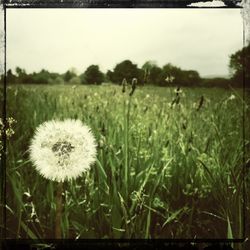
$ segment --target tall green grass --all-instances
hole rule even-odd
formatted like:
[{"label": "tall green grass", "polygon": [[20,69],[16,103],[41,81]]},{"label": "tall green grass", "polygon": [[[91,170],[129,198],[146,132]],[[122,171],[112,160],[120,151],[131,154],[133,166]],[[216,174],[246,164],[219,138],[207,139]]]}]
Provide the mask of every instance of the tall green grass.
[{"label": "tall green grass", "polygon": [[[46,120],[72,118],[79,119],[92,128],[98,143],[98,153],[97,160],[91,171],[79,178],[65,183],[63,197],[64,201],[63,214],[61,226],[64,238],[242,238],[242,198],[243,143],[249,146],[249,141],[243,141],[242,106],[249,112],[249,108],[242,99],[241,91],[217,89],[184,88],[178,105],[170,105],[175,95],[173,88],[142,87],[137,89],[131,97],[117,86],[78,86],[74,89],[70,86],[37,86],[12,86],[8,88],[8,115],[16,119],[15,134],[8,143],[7,179],[8,189],[7,195],[8,207],[7,214],[8,238],[53,238],[54,229],[56,184],[45,179],[36,172],[29,161],[28,146],[37,126]],[[198,109],[201,96],[204,96],[204,104]],[[235,99],[228,98],[233,94]],[[250,126],[246,122],[247,130]]]}]

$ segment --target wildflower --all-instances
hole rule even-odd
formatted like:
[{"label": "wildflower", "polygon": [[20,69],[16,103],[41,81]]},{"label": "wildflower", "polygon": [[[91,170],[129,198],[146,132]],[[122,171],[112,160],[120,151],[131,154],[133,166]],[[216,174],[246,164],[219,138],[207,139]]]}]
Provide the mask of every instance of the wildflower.
[{"label": "wildflower", "polygon": [[103,148],[106,142],[106,140],[105,136],[101,135],[101,137],[99,141],[98,142],[98,146],[99,148]]},{"label": "wildflower", "polygon": [[171,76],[167,76],[165,79],[166,82],[168,83],[172,83],[175,78],[176,77]]},{"label": "wildflower", "polygon": [[153,206],[156,208],[164,208],[164,204],[159,197],[155,197],[153,201]]},{"label": "wildflower", "polygon": [[81,175],[81,173],[87,171],[92,163],[94,163],[96,154],[96,142],[88,126],[83,125],[80,120],[74,120],[68,119],[64,121],[51,120],[51,121],[45,122],[38,127],[32,140],[30,147],[30,157],[37,171],[43,176],[51,180],[61,182],[66,180],[75,178]]},{"label": "wildflower", "polygon": [[4,133],[5,133],[6,137],[6,139],[10,139],[15,133],[14,128],[13,130],[14,125],[16,122],[17,121],[13,118],[11,117],[7,117],[9,118],[6,118],[6,123],[4,128],[4,123],[1,117],[0,120],[0,158],[1,160],[1,156],[2,152],[1,152],[3,149],[3,141],[2,141]]},{"label": "wildflower", "polygon": [[235,95],[233,93],[228,99],[228,100],[232,100],[236,99]]},{"label": "wildflower", "polygon": [[174,94],[175,92],[177,96],[178,95],[183,92],[182,91],[180,88],[180,87],[178,87],[174,90]]},{"label": "wildflower", "polygon": [[6,130],[6,134],[7,138],[9,138],[16,133],[14,131],[12,128],[7,128]]}]

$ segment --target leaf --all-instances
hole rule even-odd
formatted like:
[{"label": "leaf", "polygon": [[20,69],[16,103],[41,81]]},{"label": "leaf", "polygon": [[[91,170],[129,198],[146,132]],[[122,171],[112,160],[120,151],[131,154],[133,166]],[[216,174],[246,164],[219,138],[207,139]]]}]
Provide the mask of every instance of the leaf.
[{"label": "leaf", "polygon": [[112,227],[112,229],[113,229],[120,232],[125,232],[126,230],[125,229]]},{"label": "leaf", "polygon": [[204,168],[209,175],[212,181],[214,181],[214,178],[211,172],[205,164],[199,159],[198,160]]},{"label": "leaf", "polygon": [[121,207],[123,212],[125,223],[128,221],[128,215],[127,210],[125,206],[125,202],[123,198],[119,192],[118,193],[120,199]]},{"label": "leaf", "polygon": [[169,216],[162,226],[162,229],[164,227],[169,223],[178,217],[179,214],[185,210],[185,208],[182,208],[178,210],[171,214],[171,216]]},{"label": "leaf", "polygon": [[227,218],[227,239],[233,239],[233,235],[231,226],[230,221],[228,215]]},{"label": "leaf", "polygon": [[100,172],[101,173],[103,178],[106,180],[107,178],[107,176],[102,166],[102,165],[98,159],[96,159],[97,164],[99,168]]},{"label": "leaf", "polygon": [[103,180],[100,182],[104,184],[104,189],[107,194],[109,194],[109,187],[107,183],[107,176],[102,166],[102,165],[99,160],[96,160],[99,171],[98,171],[100,174],[100,178],[98,179]]},{"label": "leaf", "polygon": [[25,223],[21,221],[21,226],[26,233],[27,231],[28,236],[32,239],[37,239],[36,235],[35,235]]}]

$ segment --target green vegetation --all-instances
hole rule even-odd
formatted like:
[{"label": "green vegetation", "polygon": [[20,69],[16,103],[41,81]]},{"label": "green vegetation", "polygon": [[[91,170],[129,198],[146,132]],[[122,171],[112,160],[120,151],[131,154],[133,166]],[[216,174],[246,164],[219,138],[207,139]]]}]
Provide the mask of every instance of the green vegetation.
[{"label": "green vegetation", "polygon": [[[33,72],[32,74],[28,74],[25,70],[17,67],[14,74],[10,68],[7,72],[6,79],[8,84],[69,84],[73,85],[88,84],[94,84],[99,85],[104,82],[108,82],[120,85],[125,78],[130,84],[133,78],[137,78],[139,85],[151,85],[167,87],[171,86],[194,87],[212,87],[231,88],[229,87],[240,88],[245,87],[249,88],[250,77],[249,73],[250,63],[250,44],[244,48],[236,52],[230,56],[229,67],[231,74],[230,79],[220,77],[208,78],[202,78],[196,70],[184,70],[179,67],[175,66],[170,63],[165,64],[163,67],[159,67],[155,61],[148,61],[143,64],[141,68],[129,60],[125,60],[117,64],[116,65],[113,70],[109,70],[105,73],[101,72],[98,65],[90,65],[84,72],[77,76],[76,70],[74,68],[67,71],[63,74],[53,73],[43,69],[39,72]],[[3,75],[0,80],[3,83]]]},{"label": "green vegetation", "polygon": [[[55,190],[56,184],[45,179],[37,173],[29,160],[28,146],[37,126],[43,122],[52,119],[77,118],[91,127],[98,142],[98,154],[96,163],[89,173],[73,181],[64,183],[64,200],[62,226],[63,238],[242,238],[242,205],[243,143],[249,150],[249,121],[245,120],[246,141],[243,140],[243,122],[242,118],[243,104],[248,115],[249,108],[242,98],[242,91],[232,89],[180,88],[177,95],[175,88],[145,87],[137,87],[132,96],[129,88],[123,94],[122,87],[113,85],[108,86],[24,85],[13,85],[8,87],[8,97],[7,101],[8,117],[13,117],[17,122],[14,126],[15,134],[8,140],[7,165],[7,236],[11,238],[54,238],[53,229],[55,214]],[[247,162],[250,158],[248,149],[245,156]],[[249,214],[249,202],[246,207]]]},{"label": "green vegetation", "polygon": [[97,65],[92,65],[88,67],[84,73],[84,78],[83,83],[89,84],[93,84],[94,82],[95,86],[97,84],[102,84],[100,83],[104,82],[104,77],[103,73],[99,70],[99,66]]},{"label": "green vegetation", "polygon": [[250,42],[248,45],[241,50],[238,51],[230,56],[230,62],[229,67],[231,71],[232,77],[232,81],[235,82],[235,86],[242,86],[243,78],[245,78],[245,87],[249,88],[250,86]]}]

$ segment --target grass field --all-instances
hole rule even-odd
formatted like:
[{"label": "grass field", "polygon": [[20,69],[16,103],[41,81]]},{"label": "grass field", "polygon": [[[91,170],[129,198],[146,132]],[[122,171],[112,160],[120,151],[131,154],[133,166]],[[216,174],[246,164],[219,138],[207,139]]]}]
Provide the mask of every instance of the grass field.
[{"label": "grass field", "polygon": [[[72,118],[79,119],[91,128],[98,143],[97,161],[90,171],[75,180],[64,183],[64,206],[61,226],[64,238],[241,238],[243,225],[242,195],[243,143],[243,104],[249,114],[249,107],[242,101],[242,90],[235,90],[195,88],[183,88],[180,94],[179,104],[171,104],[176,96],[175,88],[146,87],[137,88],[131,97],[118,86],[64,86],[9,86],[7,103],[8,117],[13,117],[17,122],[14,126],[15,134],[8,140],[7,165],[7,206],[7,235],[11,238],[54,238],[55,202],[55,183],[41,177],[36,171],[29,160],[28,148],[36,127],[46,120]],[[246,132],[249,139],[249,124],[246,120]],[[246,146],[249,150],[249,141],[245,140]],[[246,161],[250,155],[246,153]]]}]

